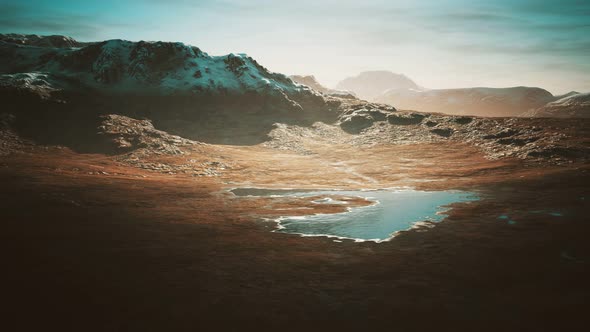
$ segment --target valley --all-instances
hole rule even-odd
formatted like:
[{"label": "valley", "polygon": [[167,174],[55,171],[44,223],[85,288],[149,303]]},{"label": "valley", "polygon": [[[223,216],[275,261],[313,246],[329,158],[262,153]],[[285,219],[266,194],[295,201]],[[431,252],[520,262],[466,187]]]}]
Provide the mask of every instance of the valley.
[{"label": "valley", "polygon": [[[203,144],[183,148],[183,155],[142,154],[137,163],[123,155],[81,154],[65,148],[31,146],[1,161],[4,259],[13,268],[4,274],[15,309],[28,308],[10,313],[23,328],[37,326],[25,313],[32,313],[43,322],[67,327],[86,326],[88,321],[98,322],[86,330],[123,329],[188,329],[196,325],[220,328],[344,328],[388,325],[394,318],[398,327],[421,330],[441,325],[494,330],[506,324],[520,328],[577,325],[583,316],[589,254],[586,224],[588,164],[578,161],[556,164],[513,158],[488,159],[478,148],[454,141],[363,146],[325,143],[303,136],[297,150],[279,150],[265,145],[241,146]],[[238,187],[321,189],[367,189],[408,187],[424,190],[464,190],[477,192],[482,200],[452,205],[445,219],[434,226],[403,231],[388,242],[358,242],[273,232],[277,225],[268,219],[286,216],[345,212],[342,204],[315,204],[312,198],[280,197],[237,197],[226,190]],[[350,206],[364,206],[366,201],[347,197]],[[540,319],[538,314],[549,310],[552,314]],[[506,283],[523,286],[506,289]],[[56,298],[62,304],[53,307]],[[429,320],[421,319],[427,311]]]},{"label": "valley", "polygon": [[[199,49],[182,43],[111,41],[81,44],[70,38],[9,36],[0,41],[1,68],[0,93],[5,106],[0,113],[0,208],[2,212],[2,258],[8,268],[2,275],[6,298],[11,304],[6,325],[34,331],[40,326],[89,331],[235,330],[356,329],[395,327],[404,331],[445,330],[570,330],[584,322],[589,286],[588,198],[590,143],[589,118],[491,117],[410,110],[368,101],[338,90],[317,91],[264,68],[245,54],[210,56]],[[325,237],[319,230],[301,234],[296,224],[280,225],[278,218],[293,223],[321,216],[342,216],[354,209],[369,209],[376,202],[363,193],[378,189],[381,201],[392,200],[385,214],[393,215],[419,200],[411,196],[399,205],[383,190],[447,193],[467,192],[477,196],[444,197],[411,215],[404,226],[362,238],[354,236]],[[308,194],[284,195],[286,189]],[[372,215],[362,222],[370,228]]]}]

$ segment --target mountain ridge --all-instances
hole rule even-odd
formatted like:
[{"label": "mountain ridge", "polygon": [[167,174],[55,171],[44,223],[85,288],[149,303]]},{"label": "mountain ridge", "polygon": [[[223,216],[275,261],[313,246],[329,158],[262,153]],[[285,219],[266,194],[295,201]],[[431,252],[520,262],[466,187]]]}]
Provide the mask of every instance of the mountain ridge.
[{"label": "mountain ridge", "polygon": [[332,89],[326,87],[319,83],[316,78],[312,75],[291,75],[288,77],[296,83],[304,85],[309,87],[317,91],[327,95],[337,96],[343,98],[355,99],[356,95],[351,91],[347,91]]},{"label": "mountain ridge", "polygon": [[573,94],[570,92],[557,100],[550,102],[543,106],[533,110],[530,110],[522,115],[526,117],[545,117],[578,118],[590,118],[590,93],[575,93]]},{"label": "mountain ridge", "polygon": [[[551,113],[539,110],[543,107],[551,107],[550,103],[561,99],[579,94],[576,90],[560,95],[554,95],[550,92],[540,87],[519,86],[499,88],[477,87],[438,89],[430,89],[419,86],[406,76],[387,71],[371,71],[361,73],[354,77],[350,77],[339,83],[339,87],[346,86],[362,98],[372,102],[383,103],[402,109],[458,115],[493,116],[497,117],[534,116],[555,116],[559,117],[580,116],[584,111],[575,112],[571,108],[577,106],[583,107],[581,103],[568,104],[569,110],[562,115],[559,114],[558,107],[553,107]],[[382,76],[380,80],[372,81],[375,75]],[[382,79],[387,76],[393,79]]]},{"label": "mountain ridge", "polygon": [[[46,47],[10,42],[5,38],[0,38],[0,72],[6,74],[27,73],[32,72],[53,75],[57,80],[61,77],[77,78],[81,85],[110,92],[142,92],[169,94],[179,93],[196,94],[203,93],[218,94],[260,92],[260,93],[293,95],[306,94],[313,94],[313,90],[293,84],[285,75],[269,71],[252,58],[244,54],[231,53],[223,56],[210,56],[197,47],[177,42],[134,42],[116,39],[93,43],[79,47]],[[71,39],[65,38],[72,43],[76,43]]]},{"label": "mountain ridge", "polygon": [[405,75],[395,73],[388,71],[382,70],[380,71],[366,71],[352,77],[348,77],[336,84],[336,89],[352,91],[361,98],[371,101],[388,89],[397,89],[401,88],[406,89],[420,89],[420,87],[413,81]]}]

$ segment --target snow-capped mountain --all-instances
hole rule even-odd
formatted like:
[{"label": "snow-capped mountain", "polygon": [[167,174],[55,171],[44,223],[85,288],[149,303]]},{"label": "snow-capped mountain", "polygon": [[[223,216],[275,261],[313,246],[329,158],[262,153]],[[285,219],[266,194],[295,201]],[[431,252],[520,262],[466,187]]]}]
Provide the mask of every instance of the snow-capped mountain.
[{"label": "snow-capped mountain", "polygon": [[497,116],[517,116],[528,110],[537,108],[556,99],[548,90],[535,87],[526,87],[498,88],[491,88],[479,87],[473,88],[451,89],[418,90],[414,89],[395,89],[387,91],[380,96],[375,98],[375,101],[390,104],[401,109],[409,109],[427,112],[435,112],[464,115]]},{"label": "snow-capped mountain", "polygon": [[[321,96],[306,86],[295,84],[285,75],[271,72],[262,66],[254,59],[244,54],[230,54],[222,56],[211,56],[196,47],[177,42],[134,42],[123,40],[110,40],[102,42],[83,44],[78,43],[71,38],[54,36],[47,37],[31,36],[16,38],[20,35],[3,35],[0,39],[0,74],[13,76],[1,78],[5,82],[31,84],[27,82],[38,77],[55,89],[88,90],[111,94],[158,95],[178,95],[220,97],[229,99],[233,96],[249,96],[281,98],[294,107],[299,109],[298,102],[312,100],[321,101]],[[56,48],[56,43],[48,44],[48,39],[65,41]]]},{"label": "snow-capped mountain", "polygon": [[62,48],[69,47],[80,47],[86,44],[77,41],[70,37],[58,35],[43,36],[30,34],[16,34],[13,33],[9,34],[0,34],[0,41],[16,44],[33,46],[44,47]]},{"label": "snow-capped mountain", "polygon": [[80,43],[68,37],[56,36],[11,35],[0,35],[0,96],[7,107],[0,114],[6,113],[15,119],[14,126],[28,137],[53,144],[88,142],[85,146],[95,145],[94,135],[97,127],[106,115],[116,114],[139,120],[148,118],[157,129],[192,139],[228,144],[255,144],[263,141],[275,122],[305,123],[334,118],[331,105],[322,94],[306,86],[295,83],[285,75],[271,72],[246,54],[230,54],[222,56],[211,56],[196,47],[177,42],[134,42],[123,40],[111,40],[100,42]]},{"label": "snow-capped mountain", "polygon": [[49,74],[37,73],[18,73],[14,74],[4,74],[0,75],[0,91],[10,91],[14,92],[19,91],[26,92],[30,92],[42,98],[49,98],[53,92],[59,91],[64,88],[62,84],[52,79]]},{"label": "snow-capped mountain", "polygon": [[575,118],[590,118],[590,93],[579,93],[573,94],[569,93],[564,97],[533,110],[530,110],[522,115],[526,117],[542,117]]},{"label": "snow-capped mountain", "polygon": [[347,78],[343,80],[336,85],[336,89],[354,92],[358,97],[370,101],[374,101],[374,98],[379,96],[389,89],[421,89],[414,81],[402,74],[398,74],[387,71],[366,71],[368,72],[363,72],[356,76]]}]

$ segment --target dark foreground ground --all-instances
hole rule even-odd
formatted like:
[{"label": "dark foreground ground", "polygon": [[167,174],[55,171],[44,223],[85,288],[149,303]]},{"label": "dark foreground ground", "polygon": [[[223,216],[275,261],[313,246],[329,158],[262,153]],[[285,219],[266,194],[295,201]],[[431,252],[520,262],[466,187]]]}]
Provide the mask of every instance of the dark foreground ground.
[{"label": "dark foreground ground", "polygon": [[[268,199],[238,199],[222,193],[223,183],[212,178],[162,174],[119,165],[102,155],[81,155],[65,151],[13,155],[0,160],[0,190],[3,317],[1,330],[128,331],[297,330],[365,330],[378,327],[399,331],[570,331],[587,329],[590,292],[590,226],[588,214],[588,165],[529,167],[517,161],[489,162],[469,151],[447,146],[428,146],[413,150],[413,157],[424,165],[423,175],[414,170],[413,177],[428,177],[432,188],[460,188],[480,191],[484,199],[476,203],[455,206],[446,220],[427,232],[409,231],[385,243],[337,243],[325,238],[308,238],[269,232],[274,224],[260,221],[258,216],[273,215],[272,205],[297,206],[307,202],[274,202]],[[308,174],[305,167],[282,168],[274,162],[262,168],[263,148],[258,156],[251,150],[235,154],[244,167],[223,176],[224,181],[246,182],[236,174],[248,174],[248,165],[254,165],[262,183],[270,183],[274,171],[283,182],[319,177],[335,184],[348,183],[341,173],[325,168]],[[371,176],[379,187],[411,180],[375,177],[379,170],[369,168],[361,177]],[[388,165],[404,162],[409,170],[407,149],[385,155]],[[454,174],[442,160],[461,160]],[[497,218],[501,214],[511,215],[516,225]],[[352,177],[360,175],[357,171],[344,170]],[[367,162],[368,156],[349,154]],[[257,184],[254,172],[247,182]],[[532,213],[539,210],[564,214]]]}]

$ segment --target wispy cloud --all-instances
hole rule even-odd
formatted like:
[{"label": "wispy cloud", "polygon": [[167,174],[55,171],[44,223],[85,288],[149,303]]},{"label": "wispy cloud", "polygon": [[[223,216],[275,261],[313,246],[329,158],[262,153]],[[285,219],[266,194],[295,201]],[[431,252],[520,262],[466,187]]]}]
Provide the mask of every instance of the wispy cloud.
[{"label": "wispy cloud", "polygon": [[0,31],[9,32],[41,34],[62,34],[86,40],[93,40],[103,35],[106,27],[110,29],[141,28],[146,28],[145,26],[141,27],[126,23],[108,21],[96,15],[87,15],[48,9],[41,11],[34,10],[34,7],[17,4],[0,4]]},{"label": "wispy cloud", "polygon": [[[194,44],[214,54],[233,52],[246,52],[257,57],[273,70],[289,73],[301,72],[314,74],[329,84],[356,71],[366,69],[387,69],[418,76],[424,85],[435,84],[451,86],[469,84],[484,76],[485,71],[496,80],[489,84],[524,85],[523,78],[537,79],[545,72],[550,83],[557,70],[563,70],[561,77],[569,76],[573,86],[585,75],[589,78],[590,48],[590,2],[586,0],[439,0],[433,1],[383,0],[309,0],[287,1],[265,0],[104,0],[93,2],[70,0],[27,0],[2,0],[0,7],[0,31],[68,35],[85,40],[114,38],[178,40]],[[547,64],[559,64],[549,73]],[[501,66],[502,76],[496,73]],[[562,79],[556,86],[568,80]],[[535,73],[535,77],[524,74]]]}]

